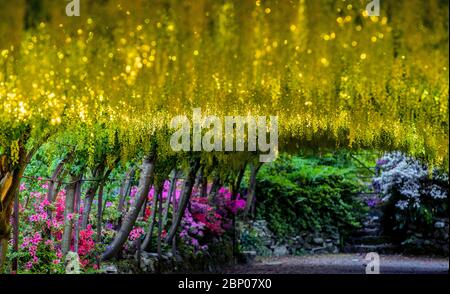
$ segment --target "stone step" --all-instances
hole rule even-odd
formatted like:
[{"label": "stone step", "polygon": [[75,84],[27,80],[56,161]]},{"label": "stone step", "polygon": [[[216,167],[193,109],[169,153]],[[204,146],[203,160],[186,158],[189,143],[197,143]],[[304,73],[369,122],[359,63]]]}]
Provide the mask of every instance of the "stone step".
[{"label": "stone step", "polygon": [[375,227],[371,228],[364,228],[357,230],[352,234],[354,237],[367,236],[379,236],[380,232],[380,228],[378,227]]},{"label": "stone step", "polygon": [[350,245],[344,246],[344,250],[342,250],[346,253],[365,253],[374,252],[380,254],[390,254],[397,253],[398,251],[398,246],[388,243],[384,243],[386,244],[370,245],[363,244],[357,245]]}]

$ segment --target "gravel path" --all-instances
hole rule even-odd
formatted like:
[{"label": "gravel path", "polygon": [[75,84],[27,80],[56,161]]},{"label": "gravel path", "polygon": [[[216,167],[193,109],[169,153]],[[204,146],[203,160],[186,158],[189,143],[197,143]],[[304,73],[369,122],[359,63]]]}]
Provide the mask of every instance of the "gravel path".
[{"label": "gravel path", "polygon": [[[295,256],[275,257],[259,257],[251,264],[234,266],[226,269],[223,273],[244,274],[365,274],[365,269],[367,262],[364,260],[365,254],[332,254],[328,255]],[[380,274],[448,274],[449,266],[449,258],[414,257],[410,257],[398,255],[380,255]]]}]

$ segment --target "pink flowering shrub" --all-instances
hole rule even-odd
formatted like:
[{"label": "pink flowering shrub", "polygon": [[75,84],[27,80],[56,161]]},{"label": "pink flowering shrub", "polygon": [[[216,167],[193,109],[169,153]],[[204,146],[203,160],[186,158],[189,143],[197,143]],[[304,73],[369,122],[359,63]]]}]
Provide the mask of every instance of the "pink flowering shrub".
[{"label": "pink flowering shrub", "polygon": [[[44,184],[33,191],[27,189],[26,184],[21,183],[20,190],[22,197],[28,196],[28,202],[25,208],[20,206],[21,218],[20,216],[19,252],[12,254],[19,259],[19,271],[34,273],[64,273],[63,258],[61,250],[61,242],[64,226],[65,190],[59,192],[54,203],[50,203],[46,198],[47,194],[48,185]],[[86,268],[94,266],[95,256],[94,252],[95,244],[93,240],[94,232],[89,224],[86,230],[80,230],[78,236],[78,251],[81,265]],[[69,214],[68,218],[75,220],[80,216],[75,214]],[[73,235],[72,240],[75,240],[75,228],[73,228]],[[71,251],[75,250],[74,244],[71,244]]]},{"label": "pink flowering shrub", "polygon": [[232,217],[242,211],[245,206],[245,201],[238,195],[236,200],[231,200],[231,193],[227,188],[221,187],[218,192],[213,203],[209,203],[208,198],[200,197],[198,192],[194,190],[191,200],[190,210],[187,210],[182,220],[182,229],[179,236],[185,243],[196,251],[204,251],[208,250],[208,245],[218,240],[223,234],[232,229],[231,223]]},{"label": "pink flowering shrub", "polygon": [[[95,250],[95,243],[93,239],[94,232],[91,225],[87,225],[87,229],[79,231],[78,249],[78,253],[80,258],[80,262],[83,267],[94,266],[95,258],[96,258],[94,248]],[[72,243],[71,250],[74,250],[74,246]]]}]

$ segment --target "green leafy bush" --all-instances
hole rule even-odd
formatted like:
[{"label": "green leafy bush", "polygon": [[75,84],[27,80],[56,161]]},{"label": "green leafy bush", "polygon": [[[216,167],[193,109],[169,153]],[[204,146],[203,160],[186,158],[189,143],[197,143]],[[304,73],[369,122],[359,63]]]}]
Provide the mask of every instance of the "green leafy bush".
[{"label": "green leafy bush", "polygon": [[289,156],[283,155],[275,162],[263,167],[257,177],[257,204],[256,211],[257,217],[268,221],[269,229],[278,237],[282,238],[303,231],[326,231],[328,227],[338,228],[340,232],[344,234],[350,230],[360,226],[360,217],[367,209],[365,205],[354,196],[364,190],[364,184],[356,177],[357,169],[348,159],[330,154],[321,158]]}]

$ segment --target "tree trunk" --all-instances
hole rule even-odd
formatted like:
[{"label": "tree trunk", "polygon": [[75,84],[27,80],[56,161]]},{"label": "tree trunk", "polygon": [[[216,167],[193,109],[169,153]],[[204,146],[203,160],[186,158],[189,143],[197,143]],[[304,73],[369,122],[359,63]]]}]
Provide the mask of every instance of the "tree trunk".
[{"label": "tree trunk", "polygon": [[94,182],[91,182],[89,187],[86,193],[84,203],[82,215],[82,222],[81,226],[82,230],[86,230],[89,221],[89,217],[95,195],[97,192],[99,184],[97,181],[92,181]]},{"label": "tree trunk", "polygon": [[162,192],[162,185],[164,184],[156,184],[155,182],[155,192],[154,192],[151,210],[151,214],[149,218],[149,224],[148,228],[147,233],[143,242],[142,247],[143,250],[149,252],[151,249],[151,244],[153,232],[156,216],[157,206],[160,201],[159,196]]},{"label": "tree trunk", "polygon": [[239,191],[240,186],[245,172],[246,166],[246,162],[243,167],[240,169],[235,181],[232,184],[232,189],[231,194],[232,192],[231,199],[234,200],[235,200]]},{"label": "tree trunk", "polygon": [[85,230],[89,221],[89,217],[92,206],[93,200],[97,191],[101,181],[103,180],[105,165],[102,163],[97,166],[93,174],[94,176],[93,182],[92,180],[86,193],[83,210],[82,223],[82,229]]},{"label": "tree trunk", "polygon": [[162,206],[163,199],[162,194],[161,192],[159,197],[158,219],[158,227],[157,246],[157,251],[159,260],[163,259],[162,258],[162,246],[161,242],[162,228],[163,223],[162,222],[162,216],[163,204]]},{"label": "tree trunk", "polygon": [[102,180],[102,181],[99,188],[98,195],[98,199],[97,203],[98,207],[97,212],[97,235],[96,242],[99,244],[101,241],[102,220],[103,210],[103,206],[102,208],[103,202],[103,196],[104,184],[104,180]]},{"label": "tree trunk", "polygon": [[138,190],[135,201],[132,206],[127,213],[119,231],[115,237],[112,243],[102,255],[102,260],[106,260],[112,258],[119,252],[123,245],[126,241],[131,230],[138,216],[140,210],[144,202],[148,195],[152,176],[153,177],[155,160],[153,156],[145,158],[141,168],[142,169],[139,182]]},{"label": "tree trunk", "polygon": [[[121,191],[119,193],[119,197],[120,197],[118,206],[118,210],[121,214],[122,215],[124,215],[124,206],[126,199],[126,198],[130,193],[133,180],[133,179],[135,175],[135,168],[131,168],[129,172],[126,174],[124,183],[121,187]],[[121,215],[120,219],[123,217]]]},{"label": "tree trunk", "polygon": [[[166,199],[166,203],[165,208],[163,219],[163,226],[164,228],[167,223],[168,215],[171,201],[172,197],[175,197],[175,195],[173,195],[176,189],[177,179],[179,175],[179,171],[175,169],[171,178],[171,182],[168,194]],[[175,213],[175,210],[173,210],[173,213]]]},{"label": "tree trunk", "polygon": [[53,173],[50,181],[47,194],[47,198],[50,203],[52,203],[54,199],[55,189],[55,183],[60,173],[62,172],[63,168],[63,162],[60,162]]},{"label": "tree trunk", "polygon": [[208,185],[207,177],[205,171],[203,171],[201,181],[201,186],[200,197],[205,198],[207,197],[207,183]]},{"label": "tree trunk", "polygon": [[178,228],[188,204],[192,191],[195,179],[195,176],[200,166],[200,159],[195,159],[191,165],[191,167],[187,175],[185,180],[183,192],[180,201],[178,211],[176,212],[176,216],[174,222],[173,222],[168,235],[165,242],[170,243],[174,237]]},{"label": "tree trunk", "polygon": [[194,186],[194,190],[196,191],[200,190],[201,182],[202,184],[203,174],[203,168],[200,168],[198,172],[198,175],[196,177]]},{"label": "tree trunk", "polygon": [[[231,200],[236,200],[242,179],[244,175],[247,163],[245,163],[243,167],[240,170],[236,179],[232,184],[232,191]],[[238,250],[237,245],[238,247],[236,232],[236,215],[234,212],[232,215],[232,224],[233,230],[232,243],[233,251],[234,263],[237,263],[237,256]]]},{"label": "tree trunk", "polygon": [[262,163],[255,164],[251,163],[250,166],[251,173],[249,181],[249,187],[246,200],[246,205],[243,214],[244,217],[247,217],[253,204],[256,191],[256,180],[257,174],[262,165]]},{"label": "tree trunk", "polygon": [[251,208],[251,216],[254,217],[255,217],[256,204],[257,200],[256,193],[255,193],[252,201]]},{"label": "tree trunk", "polygon": [[62,172],[66,163],[71,160],[72,156],[73,153],[69,153],[64,159],[59,162],[52,175],[48,189],[47,198],[50,203],[54,201],[56,189],[55,188],[55,183]]},{"label": "tree trunk", "polygon": [[76,191],[76,187],[79,180],[79,176],[72,175],[69,182],[66,187],[66,194],[65,205],[64,218],[65,220],[64,225],[64,229],[62,238],[61,243],[61,250],[64,256],[70,251],[70,247],[72,238],[72,234],[73,216],[69,218],[69,215],[73,215],[74,209],[74,203]]},{"label": "tree trunk", "polygon": [[74,252],[78,253],[78,249],[79,233],[80,225],[79,220],[80,222],[80,217],[79,212],[80,214],[81,194],[81,178],[79,182],[77,182],[77,183],[75,191],[75,201],[74,199],[75,206],[74,211],[76,215],[76,217],[74,223],[74,227],[75,231],[74,236]]},{"label": "tree trunk", "polygon": [[[174,195],[173,200],[173,206],[172,219],[172,223],[175,223],[176,215],[176,213],[178,209],[178,203],[176,198]],[[173,238],[172,243],[172,253],[175,258],[177,257],[176,237],[176,234]]]},{"label": "tree trunk", "polygon": [[[55,181],[57,182],[57,186],[56,186],[54,194],[54,200],[53,198],[54,203],[56,201],[60,191],[61,191],[62,188],[64,183],[62,180],[58,180],[60,181]],[[62,179],[66,178],[67,174],[68,174],[68,170],[64,169],[63,170],[59,178]]]}]

